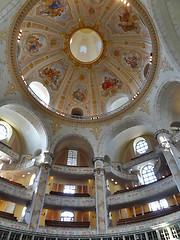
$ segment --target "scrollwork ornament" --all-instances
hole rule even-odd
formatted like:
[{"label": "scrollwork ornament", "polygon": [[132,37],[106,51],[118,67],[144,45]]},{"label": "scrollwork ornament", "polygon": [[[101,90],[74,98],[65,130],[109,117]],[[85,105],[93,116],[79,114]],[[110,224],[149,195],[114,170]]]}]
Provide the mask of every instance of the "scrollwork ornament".
[{"label": "scrollwork ornament", "polygon": [[92,132],[96,138],[97,141],[101,130],[102,129],[98,126],[94,127],[93,126],[92,130],[89,131]]},{"label": "scrollwork ornament", "polygon": [[174,70],[170,65],[165,56],[161,63],[161,69],[163,69],[163,72],[171,71],[175,71]]},{"label": "scrollwork ornament", "polygon": [[12,94],[16,94],[17,88],[14,82],[9,82],[8,80],[8,85],[6,90],[4,94],[4,96],[6,96]]},{"label": "scrollwork ornament", "polygon": [[146,114],[150,115],[150,112],[149,101],[145,100],[140,104],[139,108],[140,106],[140,111],[143,112],[148,113]]},{"label": "scrollwork ornament", "polygon": [[62,128],[61,125],[61,123],[55,122],[53,120],[53,124],[52,122],[51,124],[53,131],[53,135],[55,135],[57,131],[61,128]]}]

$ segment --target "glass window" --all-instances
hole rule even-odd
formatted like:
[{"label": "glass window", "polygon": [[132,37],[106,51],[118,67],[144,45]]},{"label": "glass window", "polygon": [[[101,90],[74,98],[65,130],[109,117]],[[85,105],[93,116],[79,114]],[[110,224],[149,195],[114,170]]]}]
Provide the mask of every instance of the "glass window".
[{"label": "glass window", "polygon": [[149,207],[151,211],[155,211],[160,210],[164,208],[168,208],[169,206],[169,205],[166,199],[162,199],[159,201],[157,201],[149,203]]},{"label": "glass window", "polygon": [[2,124],[0,124],[0,140],[3,140],[7,138],[8,132],[7,128]]},{"label": "glass window", "polygon": [[63,193],[74,194],[75,192],[75,185],[65,185],[63,191]]},{"label": "glass window", "polygon": [[157,179],[154,172],[154,166],[150,164],[149,164],[145,166],[144,166],[141,171],[142,179],[143,177],[144,184],[147,184],[157,181]]},{"label": "glass window", "polygon": [[81,55],[82,54],[86,54],[87,52],[87,47],[85,45],[81,45],[80,50]]},{"label": "glass window", "polygon": [[148,145],[146,141],[145,140],[141,140],[137,142],[136,145],[136,150],[139,154],[143,154],[147,152],[148,148]]},{"label": "glass window", "polygon": [[75,150],[68,150],[68,151],[67,165],[73,166],[77,166],[77,151]]},{"label": "glass window", "polygon": [[74,213],[69,211],[65,211],[61,213],[61,221],[72,222],[74,218]]},{"label": "glass window", "polygon": [[37,97],[38,95],[38,98],[48,105],[50,101],[50,96],[48,90],[46,89],[47,88],[42,85],[44,84],[34,81],[29,84],[29,88],[36,94]]}]

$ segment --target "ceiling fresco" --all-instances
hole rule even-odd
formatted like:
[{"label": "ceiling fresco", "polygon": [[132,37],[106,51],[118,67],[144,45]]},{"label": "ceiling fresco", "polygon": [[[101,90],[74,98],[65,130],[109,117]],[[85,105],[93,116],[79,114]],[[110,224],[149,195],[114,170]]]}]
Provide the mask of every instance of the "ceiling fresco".
[{"label": "ceiling fresco", "polygon": [[[108,107],[108,103],[125,96],[130,102],[135,94],[139,94],[147,80],[150,70],[150,58],[152,51],[152,47],[150,35],[142,17],[130,4],[125,4],[121,1],[107,0],[41,0],[33,7],[24,19],[20,29],[20,36],[17,42],[17,58],[20,72],[26,82],[27,86],[32,82],[41,82],[47,89],[50,96],[50,101],[49,106],[57,111],[70,114],[74,108],[80,108],[84,116],[97,116],[105,114],[109,111]],[[87,62],[82,60],[78,60],[71,52],[71,42],[76,41],[73,47],[77,54],[84,59],[93,53],[95,47],[99,49],[100,55],[95,60]],[[92,42],[88,34],[93,32],[97,33],[100,37],[101,41],[97,40],[92,33]],[[73,40],[72,36],[75,32],[79,32],[77,39]]]}]

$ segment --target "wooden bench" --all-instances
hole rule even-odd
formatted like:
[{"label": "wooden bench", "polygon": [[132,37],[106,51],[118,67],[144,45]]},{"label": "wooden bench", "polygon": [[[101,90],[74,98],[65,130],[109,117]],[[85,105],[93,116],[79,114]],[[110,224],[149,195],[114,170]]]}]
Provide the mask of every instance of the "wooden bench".
[{"label": "wooden bench", "polygon": [[79,193],[69,194],[61,192],[51,191],[50,194],[55,195],[67,197],[90,197],[90,194],[88,193]]},{"label": "wooden bench", "polygon": [[73,222],[59,221],[49,220],[45,220],[45,225],[47,226],[56,227],[71,228],[89,228],[90,224],[90,222]]},{"label": "wooden bench", "polygon": [[6,212],[4,212],[0,211],[0,216],[1,218],[5,218],[13,221],[17,221],[17,219],[14,215],[14,214]]}]

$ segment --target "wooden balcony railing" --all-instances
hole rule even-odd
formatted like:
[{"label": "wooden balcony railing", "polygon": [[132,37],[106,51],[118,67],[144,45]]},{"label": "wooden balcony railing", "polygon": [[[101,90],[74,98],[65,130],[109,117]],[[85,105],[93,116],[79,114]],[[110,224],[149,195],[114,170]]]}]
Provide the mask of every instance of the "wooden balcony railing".
[{"label": "wooden balcony railing", "polygon": [[73,222],[59,221],[49,220],[45,220],[45,225],[48,226],[55,227],[70,228],[89,228],[90,224],[90,222]]},{"label": "wooden balcony railing", "polygon": [[143,213],[145,214],[143,215],[138,215],[135,217],[123,219],[119,219],[119,222],[118,220],[117,225],[119,225],[130,224],[139,222],[144,221],[142,222],[156,218],[162,217],[169,214],[176,212],[180,210],[180,205],[178,206],[172,206],[168,208],[152,212]]},{"label": "wooden balcony railing", "polygon": [[50,194],[55,195],[67,197],[90,197],[90,194],[88,193],[79,193],[69,194],[61,192],[51,191]]},{"label": "wooden balcony railing", "polygon": [[0,216],[1,218],[5,218],[9,220],[16,221],[17,221],[17,219],[14,215],[14,214],[6,212],[4,212],[0,211]]}]

